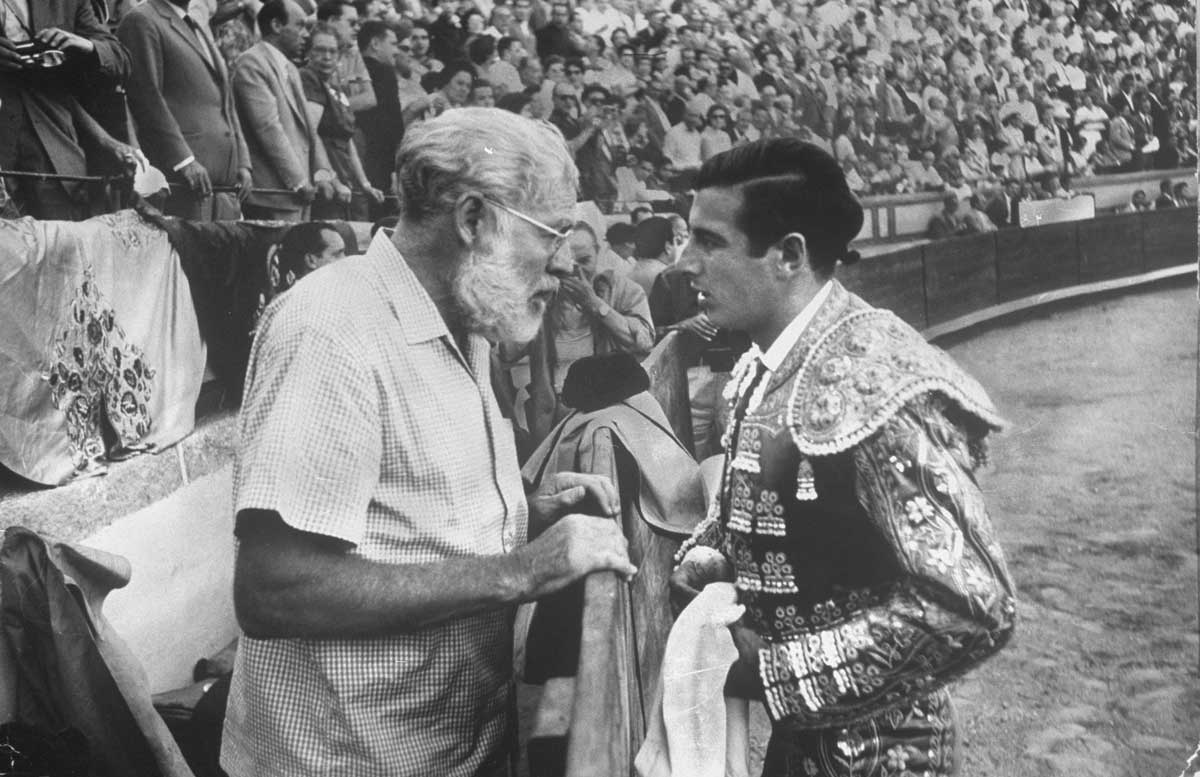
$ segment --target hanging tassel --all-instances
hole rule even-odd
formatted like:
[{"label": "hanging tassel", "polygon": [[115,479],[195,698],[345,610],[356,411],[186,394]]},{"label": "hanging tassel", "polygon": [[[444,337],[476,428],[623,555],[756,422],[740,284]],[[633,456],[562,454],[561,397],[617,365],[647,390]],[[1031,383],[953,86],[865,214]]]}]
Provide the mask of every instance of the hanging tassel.
[{"label": "hanging tassel", "polygon": [[818,495],[815,486],[815,481],[814,472],[811,464],[808,459],[802,459],[798,467],[797,480],[797,486],[795,494],[795,498],[800,501],[811,501],[817,499]]}]

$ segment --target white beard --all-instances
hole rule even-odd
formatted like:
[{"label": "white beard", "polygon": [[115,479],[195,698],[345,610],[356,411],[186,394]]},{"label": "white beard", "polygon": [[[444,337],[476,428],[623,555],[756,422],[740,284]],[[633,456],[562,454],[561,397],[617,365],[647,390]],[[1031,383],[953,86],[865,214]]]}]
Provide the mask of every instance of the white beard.
[{"label": "white beard", "polygon": [[533,295],[539,292],[552,292],[557,289],[557,281],[549,278],[533,287],[516,269],[518,263],[512,255],[512,247],[505,235],[497,235],[490,249],[473,248],[457,270],[453,280],[453,294],[470,330],[481,334],[491,341],[522,344],[533,340],[541,326],[549,299]]}]

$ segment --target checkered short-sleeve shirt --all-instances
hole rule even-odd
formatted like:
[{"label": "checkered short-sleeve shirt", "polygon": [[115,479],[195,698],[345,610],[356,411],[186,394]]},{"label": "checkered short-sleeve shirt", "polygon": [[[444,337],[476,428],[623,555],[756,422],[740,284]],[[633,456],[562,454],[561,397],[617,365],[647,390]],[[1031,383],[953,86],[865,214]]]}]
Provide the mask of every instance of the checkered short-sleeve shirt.
[{"label": "checkered short-sleeve shirt", "polygon": [[[274,510],[292,527],[351,542],[350,553],[382,563],[423,563],[454,557],[506,553],[525,542],[527,511],[511,435],[489,386],[488,342],[475,334],[460,353],[433,303],[390,241],[380,234],[364,256],[346,259],[314,272],[267,309],[253,347],[240,421],[240,446],[234,473],[234,508]],[[460,618],[419,632],[362,640],[242,639],[233,675],[220,762],[231,777],[322,775],[472,775],[496,759],[507,734],[511,683],[511,610]]]}]

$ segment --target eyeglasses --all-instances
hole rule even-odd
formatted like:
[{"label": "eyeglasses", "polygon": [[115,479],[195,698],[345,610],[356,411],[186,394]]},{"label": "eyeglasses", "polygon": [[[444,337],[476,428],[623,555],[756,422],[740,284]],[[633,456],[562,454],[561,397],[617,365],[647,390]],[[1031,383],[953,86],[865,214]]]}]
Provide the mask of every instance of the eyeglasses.
[{"label": "eyeglasses", "polygon": [[540,230],[554,237],[552,245],[551,256],[556,255],[573,232],[573,226],[560,231],[522,212],[505,205],[489,197],[481,197],[484,201],[536,227]]},{"label": "eyeglasses", "polygon": [[408,53],[412,51],[411,45],[402,45],[397,47],[400,52]]}]

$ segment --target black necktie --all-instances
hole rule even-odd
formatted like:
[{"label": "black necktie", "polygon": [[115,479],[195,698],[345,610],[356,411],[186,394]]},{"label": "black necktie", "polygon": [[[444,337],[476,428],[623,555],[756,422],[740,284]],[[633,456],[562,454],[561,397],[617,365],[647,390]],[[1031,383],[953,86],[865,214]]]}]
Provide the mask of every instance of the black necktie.
[{"label": "black necktie", "polygon": [[214,53],[209,47],[207,39],[203,34],[197,22],[189,15],[185,13],[183,18],[185,23],[189,28],[197,39],[203,56],[210,68],[215,68]]}]

